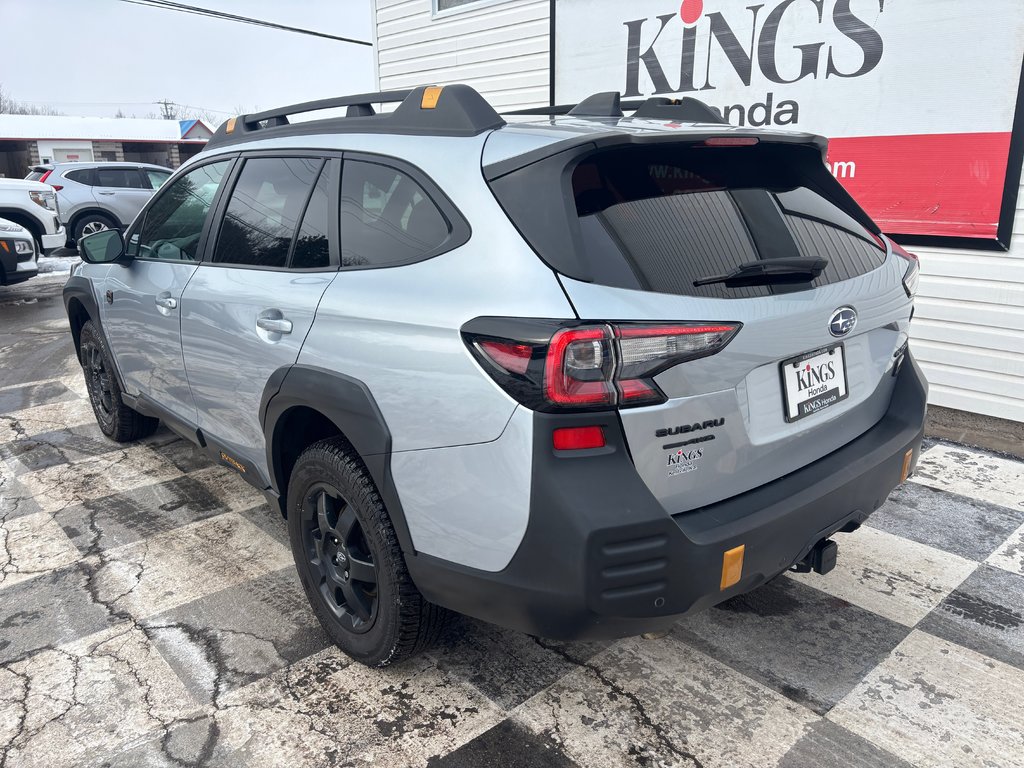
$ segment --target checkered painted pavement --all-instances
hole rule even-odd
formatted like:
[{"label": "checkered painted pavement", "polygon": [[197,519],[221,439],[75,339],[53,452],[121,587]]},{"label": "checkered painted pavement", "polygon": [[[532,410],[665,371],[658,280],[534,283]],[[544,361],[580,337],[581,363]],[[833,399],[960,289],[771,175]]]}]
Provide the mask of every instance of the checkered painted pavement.
[{"label": "checkered painted pavement", "polygon": [[[533,638],[464,618],[454,621],[442,643],[421,659],[384,671],[366,670],[329,645],[312,616],[293,571],[284,525],[253,489],[166,431],[129,448],[106,441],[95,426],[62,320],[50,301],[22,334],[0,333],[0,767],[27,766],[580,766],[1024,766],[1024,463],[944,443],[929,444],[915,476],[858,532],[840,537],[840,564],[829,576],[790,575],[710,611],[684,619],[663,639],[567,644]],[[38,378],[40,367],[15,363],[46,353],[51,377]]]}]

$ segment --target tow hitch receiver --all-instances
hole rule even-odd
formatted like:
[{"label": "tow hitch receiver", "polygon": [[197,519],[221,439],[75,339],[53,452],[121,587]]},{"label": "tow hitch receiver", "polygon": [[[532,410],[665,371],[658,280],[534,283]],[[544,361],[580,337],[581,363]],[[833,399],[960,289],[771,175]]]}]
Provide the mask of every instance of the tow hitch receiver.
[{"label": "tow hitch receiver", "polygon": [[814,572],[824,575],[833,570],[837,562],[838,546],[835,541],[824,539],[816,543],[804,559],[794,564],[791,570],[801,573]]}]

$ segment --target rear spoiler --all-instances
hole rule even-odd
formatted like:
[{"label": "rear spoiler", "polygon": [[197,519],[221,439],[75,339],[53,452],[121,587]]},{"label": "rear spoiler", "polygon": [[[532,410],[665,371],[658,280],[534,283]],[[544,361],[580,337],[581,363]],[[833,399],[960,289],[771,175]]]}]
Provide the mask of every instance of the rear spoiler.
[{"label": "rear spoiler", "polygon": [[824,136],[807,133],[775,133],[730,127],[714,128],[710,127],[706,130],[688,131],[677,133],[647,133],[641,134],[611,130],[605,133],[590,133],[572,137],[484,166],[482,170],[485,178],[489,182],[538,162],[570,150],[593,150],[632,145],[645,146],[660,144],[696,145],[715,138],[727,137],[731,139],[752,138],[763,144],[807,145],[818,150],[824,162],[827,155],[828,141]]}]

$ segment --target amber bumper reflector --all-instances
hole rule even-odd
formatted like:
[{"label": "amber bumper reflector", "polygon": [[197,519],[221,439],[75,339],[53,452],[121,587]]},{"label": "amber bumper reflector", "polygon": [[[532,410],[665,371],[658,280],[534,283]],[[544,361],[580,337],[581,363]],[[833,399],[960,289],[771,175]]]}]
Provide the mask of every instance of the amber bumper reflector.
[{"label": "amber bumper reflector", "polygon": [[910,473],[914,450],[910,449],[904,455],[901,473],[901,483],[906,481]]},{"label": "amber bumper reflector", "polygon": [[734,585],[740,580],[742,573],[744,553],[745,545],[741,545],[725,552],[723,556],[723,563],[720,589],[724,590]]}]

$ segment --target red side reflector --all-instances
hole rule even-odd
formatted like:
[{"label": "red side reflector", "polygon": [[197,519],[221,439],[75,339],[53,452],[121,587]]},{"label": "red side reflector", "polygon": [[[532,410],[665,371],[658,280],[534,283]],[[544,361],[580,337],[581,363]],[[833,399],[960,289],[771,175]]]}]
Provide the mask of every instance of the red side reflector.
[{"label": "red side reflector", "polygon": [[553,446],[555,450],[578,450],[600,448],[606,445],[603,429],[598,426],[587,426],[589,427],[560,428],[553,430]]},{"label": "red side reflector", "polygon": [[712,137],[707,139],[703,142],[704,146],[713,147],[728,147],[753,146],[759,144],[759,139],[755,137]]}]

